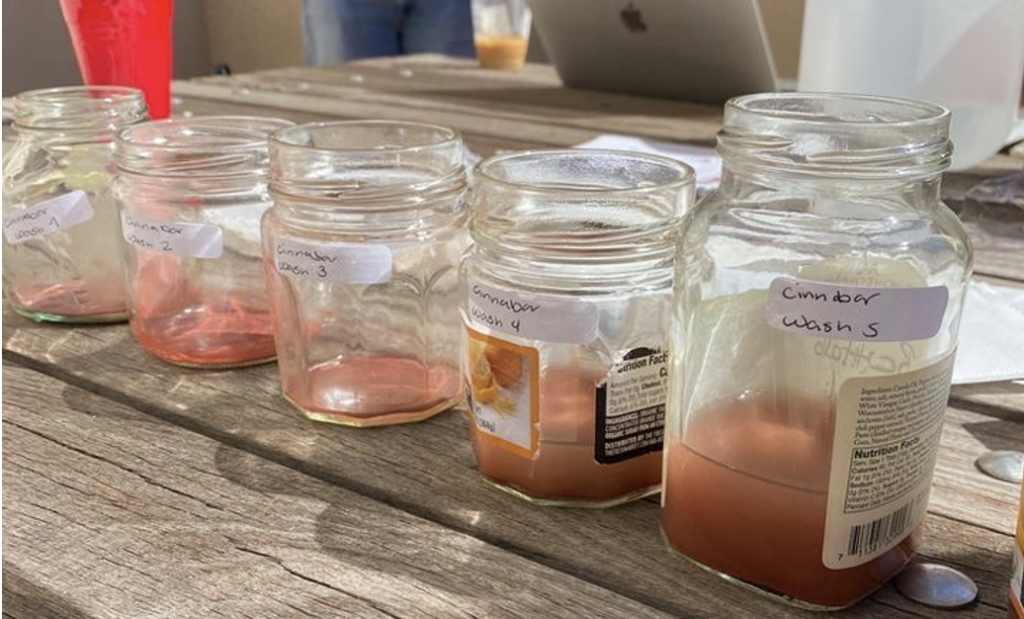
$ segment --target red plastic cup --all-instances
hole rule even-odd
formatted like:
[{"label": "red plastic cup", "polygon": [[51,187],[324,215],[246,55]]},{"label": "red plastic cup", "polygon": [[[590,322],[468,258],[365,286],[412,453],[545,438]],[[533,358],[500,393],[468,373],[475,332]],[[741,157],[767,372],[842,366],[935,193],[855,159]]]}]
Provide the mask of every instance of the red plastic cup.
[{"label": "red plastic cup", "polygon": [[150,115],[154,119],[167,118],[170,113],[170,84],[172,72],[172,41],[171,30],[174,0],[61,0],[62,11],[70,32],[79,67],[86,85],[112,85],[136,87],[144,92]]}]

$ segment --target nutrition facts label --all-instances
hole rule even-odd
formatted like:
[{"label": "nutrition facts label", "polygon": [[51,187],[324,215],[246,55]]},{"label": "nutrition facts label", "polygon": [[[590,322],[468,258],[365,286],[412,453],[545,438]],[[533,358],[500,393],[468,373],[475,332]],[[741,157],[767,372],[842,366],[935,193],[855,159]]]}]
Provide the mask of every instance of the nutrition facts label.
[{"label": "nutrition facts label", "polygon": [[635,348],[626,353],[623,359],[612,368],[605,383],[599,386],[596,393],[595,460],[602,464],[616,463],[647,453],[662,450],[667,392],[668,352],[647,348]]},{"label": "nutrition facts label", "polygon": [[823,556],[823,562],[828,568],[839,569],[861,565],[891,549],[919,525],[924,518],[949,390],[953,359],[951,354],[946,359],[917,371],[895,375],[852,379],[842,385],[837,403],[835,435],[829,485]]}]

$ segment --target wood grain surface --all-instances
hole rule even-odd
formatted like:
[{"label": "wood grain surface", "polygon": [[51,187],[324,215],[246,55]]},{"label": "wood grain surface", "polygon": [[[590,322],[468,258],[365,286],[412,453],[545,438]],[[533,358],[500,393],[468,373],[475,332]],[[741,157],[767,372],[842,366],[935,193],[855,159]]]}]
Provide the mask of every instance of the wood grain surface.
[{"label": "wood grain surface", "polygon": [[[3,316],[5,515],[4,568],[5,617],[428,617],[809,617],[813,614],[772,603],[709,575],[668,551],[660,538],[657,502],[652,499],[609,510],[539,509],[483,484],[473,466],[461,411],[455,410],[420,424],[360,431],[309,422],[283,401],[274,365],[228,371],[187,370],[162,363],[140,349],[124,325],[73,327],[34,324],[6,311]],[[720,122],[719,110],[685,103],[562,89],[549,67],[528,66],[522,73],[486,72],[461,61],[432,57],[380,59],[325,69],[292,69],[175,83],[176,109],[195,114],[277,115],[297,122],[366,117],[428,121],[458,127],[472,150],[485,156],[500,150],[572,145],[609,131],[710,145]],[[1011,539],[1019,487],[983,476],[972,463],[984,450],[1024,446],[1024,387],[1000,383],[957,387],[951,399],[920,556],[960,567],[980,584],[980,600],[949,617],[1004,619]],[[966,198],[976,182],[1020,170],[1019,162],[998,156],[979,169],[948,175],[947,201],[982,224],[971,236],[986,244],[978,254],[979,272],[1024,282],[1012,214],[992,215]],[[833,616],[844,618],[934,617],[936,612],[906,600],[887,586],[862,604]]]},{"label": "wood grain surface", "polygon": [[[298,415],[280,395],[275,366],[208,372],[171,367],[142,351],[122,325],[70,330],[55,326],[34,324],[9,314],[4,316],[6,358],[125,404],[161,420],[175,424],[454,529],[672,613],[707,611],[726,600],[735,617],[786,617],[803,615],[730,587],[667,552],[659,536],[656,503],[641,502],[610,511],[539,509],[483,484],[474,468],[461,414],[456,410],[420,424],[364,431],[311,423]],[[972,463],[985,450],[1024,444],[1024,418],[1006,419],[951,407],[940,453],[923,553],[965,564],[976,581],[989,587],[990,594],[979,610],[1000,608],[1004,577],[992,564],[1010,548],[1017,487],[982,475]],[[846,613],[852,616],[901,616],[872,614],[874,604],[899,606],[900,597],[883,595]],[[982,569],[972,569],[978,547],[993,550]],[[915,613],[914,605],[904,604],[906,612]]]},{"label": "wood grain surface", "polygon": [[64,603],[70,602],[79,614],[90,617],[463,617],[668,618],[662,612],[483,541],[168,423],[25,368],[5,367],[4,412],[4,610],[14,616],[62,616]]}]

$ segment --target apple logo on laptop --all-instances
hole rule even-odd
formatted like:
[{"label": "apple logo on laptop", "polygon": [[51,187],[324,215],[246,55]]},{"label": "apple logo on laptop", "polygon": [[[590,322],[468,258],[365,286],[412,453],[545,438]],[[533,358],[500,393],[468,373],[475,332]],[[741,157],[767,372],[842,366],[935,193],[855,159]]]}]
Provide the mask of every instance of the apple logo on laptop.
[{"label": "apple logo on laptop", "polygon": [[644,21],[641,11],[637,9],[631,1],[628,6],[621,11],[620,15],[624,24],[629,31],[635,33],[647,32],[647,25]]}]

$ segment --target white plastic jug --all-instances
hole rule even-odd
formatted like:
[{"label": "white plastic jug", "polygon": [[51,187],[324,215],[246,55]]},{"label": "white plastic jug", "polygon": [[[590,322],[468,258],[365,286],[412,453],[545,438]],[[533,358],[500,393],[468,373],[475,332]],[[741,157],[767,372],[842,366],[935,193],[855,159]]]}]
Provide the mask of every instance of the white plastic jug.
[{"label": "white plastic jug", "polygon": [[999,150],[1009,135],[1019,108],[1024,67],[1024,0],[806,0],[799,79],[799,90],[866,93],[916,99],[940,104],[952,110],[951,138],[954,144],[953,170],[975,166]]}]

